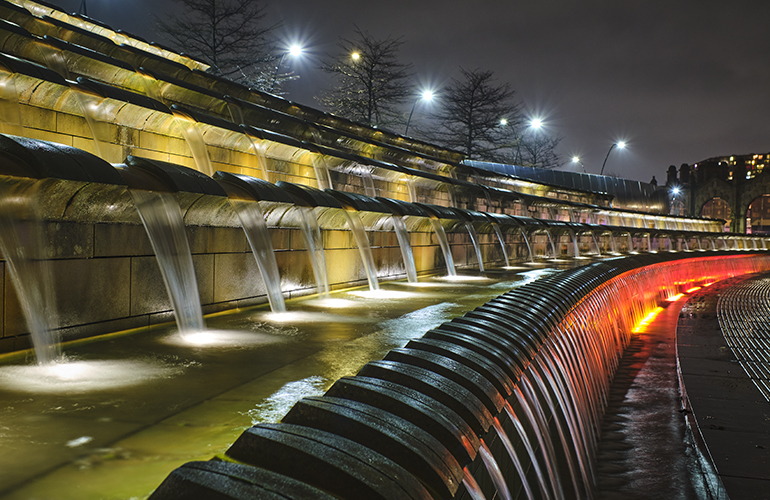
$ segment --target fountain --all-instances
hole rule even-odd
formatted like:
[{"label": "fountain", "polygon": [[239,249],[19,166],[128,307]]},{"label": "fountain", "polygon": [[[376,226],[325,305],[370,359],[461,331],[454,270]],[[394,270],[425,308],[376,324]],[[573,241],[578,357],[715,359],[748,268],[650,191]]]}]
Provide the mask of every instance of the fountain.
[{"label": "fountain", "polygon": [[[601,234],[628,235],[631,253],[635,234],[650,253],[574,269],[574,260],[562,259],[552,239],[569,224],[503,215],[545,206],[537,197],[547,196],[547,218],[578,211],[596,223],[595,194],[549,187],[467,167],[459,153],[351,122],[211,76],[205,65],[97,23],[30,0],[2,4],[4,48],[15,55],[0,55],[5,128],[93,150],[125,165],[112,165],[76,149],[38,140],[0,136],[3,214],[1,250],[25,312],[33,318],[28,329],[61,334],[68,361],[45,388],[11,384],[30,379],[17,371],[20,355],[4,356],[0,372],[5,460],[0,463],[0,495],[34,498],[140,497],[159,486],[152,498],[231,495],[258,497],[271,491],[299,498],[555,498],[593,496],[598,428],[618,359],[636,325],[679,283],[768,269],[756,240],[730,234],[735,251],[684,258],[680,252],[652,255],[651,237],[659,239],[671,221],[664,216],[647,219],[610,209],[604,218],[649,226],[631,233],[626,226],[580,225],[580,229]],[[511,264],[503,235],[521,231],[510,255],[550,254],[558,268],[538,276],[505,274],[490,257],[483,263],[479,239],[498,238],[506,266]],[[49,255],[41,255],[18,204],[30,186],[41,189]],[[308,297],[311,267],[318,295],[363,283],[359,255],[371,287],[394,293],[374,301],[357,299],[357,291],[336,291],[334,305]],[[6,293],[0,349],[13,352],[26,347],[30,334],[14,322],[15,306]],[[181,332],[209,327],[231,330],[228,342],[180,342],[171,325],[170,300]],[[472,263],[474,252],[480,269],[494,278],[474,284],[433,280],[443,258],[449,276]],[[42,340],[37,360],[59,366],[56,338]],[[441,205],[473,207],[480,188],[496,216]],[[80,362],[124,364],[120,373],[85,369]],[[73,293],[48,299],[45,286],[65,281]],[[39,65],[48,57],[64,75],[80,75],[75,84]],[[694,220],[686,226],[699,232],[717,228],[720,223]],[[285,309],[284,295],[292,300],[287,315],[269,315],[261,305],[267,299],[273,312]],[[66,304],[58,321],[48,313],[55,301]],[[418,271],[424,280],[404,293],[403,277],[416,284]],[[219,453],[218,460],[181,464]],[[51,46],[51,57],[40,54],[39,45]],[[343,191],[317,191],[306,186],[333,187]],[[478,180],[500,187],[478,188]],[[161,278],[170,298],[159,292]]]}]

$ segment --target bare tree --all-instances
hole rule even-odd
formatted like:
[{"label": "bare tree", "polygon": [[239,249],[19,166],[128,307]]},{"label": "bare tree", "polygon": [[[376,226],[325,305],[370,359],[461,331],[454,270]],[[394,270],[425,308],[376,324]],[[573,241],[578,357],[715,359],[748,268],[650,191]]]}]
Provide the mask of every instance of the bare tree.
[{"label": "bare tree", "polygon": [[278,25],[263,26],[266,14],[263,6],[255,0],[174,0],[182,6],[182,13],[167,20],[158,20],[157,30],[165,36],[173,47],[211,66],[211,73],[237,80],[243,80],[264,90],[272,90],[266,87],[275,86],[277,70],[274,62],[278,59],[273,53],[273,43],[271,35]]},{"label": "bare tree", "polygon": [[400,63],[397,56],[403,42],[401,38],[394,39],[389,37],[383,40],[376,39],[367,32],[355,28],[356,38],[352,40],[341,38],[338,44],[339,52],[333,56],[328,56],[321,66],[322,70],[336,77],[337,85],[320,93],[316,98],[329,111],[340,116],[371,126],[382,127],[398,123],[400,116],[397,109],[411,95],[410,74],[411,65]]},{"label": "bare tree", "polygon": [[513,138],[517,137],[516,131],[521,121],[521,112],[520,105],[513,101],[515,93],[508,84],[495,85],[492,71],[473,70],[469,71],[461,68],[462,79],[453,79],[450,85],[441,95],[441,110],[433,116],[439,126],[430,134],[432,139],[449,148],[464,152],[469,158],[493,161],[500,161],[504,158],[503,151],[512,147]]},{"label": "bare tree", "polygon": [[528,136],[520,139],[519,152],[520,150],[519,162],[521,165],[545,169],[553,169],[561,166],[561,161],[556,149],[562,138],[561,136],[552,137],[543,132],[535,131]]}]

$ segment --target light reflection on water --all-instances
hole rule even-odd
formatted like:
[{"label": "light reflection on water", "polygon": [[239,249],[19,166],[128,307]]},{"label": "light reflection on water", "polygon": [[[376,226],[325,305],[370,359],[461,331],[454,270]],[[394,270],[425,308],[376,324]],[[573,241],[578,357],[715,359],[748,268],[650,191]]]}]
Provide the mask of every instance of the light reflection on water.
[{"label": "light reflection on water", "polygon": [[[120,361],[72,361],[59,375],[43,377],[38,366],[11,366],[11,357],[0,357],[0,448],[10,452],[0,458],[0,497],[76,499],[144,497],[175,467],[187,461],[205,459],[224,451],[244,428],[254,422],[277,422],[299,398],[323,393],[339,377],[356,374],[366,362],[383,357],[389,351],[508,290],[552,271],[540,269],[524,274],[501,274],[494,279],[475,276],[469,281],[449,281],[424,277],[420,283],[385,283],[376,299],[367,291],[350,290],[335,293],[331,298],[303,297],[289,301],[287,313],[271,313],[266,306],[207,317],[208,331],[181,335],[169,324],[64,346],[69,358],[105,360],[108,356]],[[95,457],[86,470],[79,465],[83,457]],[[62,481],[72,486],[63,492]],[[109,453],[99,450],[130,450]]]},{"label": "light reflection on water", "polygon": [[130,386],[148,382],[154,379],[167,378],[180,374],[183,368],[158,362],[135,360],[100,360],[96,361],[70,361],[53,363],[48,365],[21,365],[0,367],[0,386],[7,390],[41,394],[74,394]]},{"label": "light reflection on water", "polygon": [[325,392],[327,380],[323,377],[319,376],[312,376],[303,379],[287,383],[279,390],[266,398],[253,409],[247,412],[253,425],[263,422],[277,422],[286,415],[293,405],[304,397],[319,396]]}]

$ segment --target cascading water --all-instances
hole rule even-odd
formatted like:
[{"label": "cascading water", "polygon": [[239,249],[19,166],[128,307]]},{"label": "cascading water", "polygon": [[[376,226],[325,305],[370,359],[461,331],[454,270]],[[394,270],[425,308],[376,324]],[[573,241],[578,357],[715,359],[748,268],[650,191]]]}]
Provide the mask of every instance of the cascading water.
[{"label": "cascading water", "polygon": [[468,232],[478,261],[479,271],[483,273],[485,271],[484,267],[483,260],[477,234],[475,229],[473,225],[470,221],[465,221],[465,226]]},{"label": "cascading water", "polygon": [[511,460],[516,470],[526,495],[527,499],[533,499],[535,498],[522,464],[514,447],[496,416],[493,420],[493,425],[496,432]]},{"label": "cascading water", "polygon": [[573,245],[573,253],[574,253],[573,257],[577,259],[578,258],[580,257],[579,243],[578,240],[577,235],[575,231],[570,230],[570,233]]},{"label": "cascading water", "polygon": [[497,492],[496,498],[500,498],[504,500],[512,500],[512,498],[500,468],[484,440],[482,438],[479,450],[479,454],[496,488]]},{"label": "cascading water", "polygon": [[345,215],[348,226],[352,233],[358,247],[361,258],[363,263],[370,289],[371,290],[380,290],[377,273],[367,235],[360,219],[357,213],[346,210],[342,211]]},{"label": "cascading water", "polygon": [[172,194],[140,190],[129,190],[154,250],[167,291],[173,307],[179,331],[183,334],[204,330],[205,327],[191,253],[185,230],[184,222],[180,207]]},{"label": "cascading water", "polygon": [[596,249],[596,254],[597,258],[602,256],[601,248],[598,240],[596,236],[593,232],[588,233],[592,236],[592,240]]},{"label": "cascading water", "polygon": [[372,172],[370,169],[364,169],[363,174],[363,179],[365,191],[366,196],[375,197],[377,196],[377,191],[374,182]]},{"label": "cascading water", "polygon": [[38,183],[33,179],[1,177],[0,182],[0,249],[13,282],[26,323],[31,335],[38,365],[48,365],[60,359],[61,355],[58,335],[51,330],[58,323],[54,299],[52,275],[50,269],[50,262],[45,254],[47,247],[44,240],[40,217],[35,213],[39,205],[36,195]]},{"label": "cascading water", "polygon": [[529,262],[534,262],[534,253],[528,237],[524,229],[520,228],[520,232],[523,239],[528,250]]},{"label": "cascading water", "polygon": [[500,226],[496,222],[492,222],[492,226],[500,244],[504,259],[505,263],[505,267],[510,267],[510,264],[508,254],[506,250],[505,241]]},{"label": "cascading water", "polygon": [[269,171],[267,167],[266,154],[265,147],[265,141],[258,139],[246,134],[246,136],[250,141],[258,164],[262,173],[263,180],[270,182],[270,178]]},{"label": "cascading water", "polygon": [[209,176],[213,175],[214,171],[203,136],[196,121],[182,113],[173,110],[175,121],[183,136],[193,157],[197,170]]},{"label": "cascading water", "polygon": [[448,239],[443,227],[438,219],[431,218],[430,222],[434,230],[444,257],[448,276],[456,276],[456,272],[453,258],[451,253],[451,249],[448,242]]},{"label": "cascading water", "polygon": [[322,154],[312,153],[311,158],[318,186],[318,189],[322,190],[327,189],[333,189],[333,185],[330,172],[324,156]]},{"label": "cascading water", "polygon": [[301,232],[307,248],[309,257],[316,281],[317,292],[319,295],[328,296],[330,291],[324,250],[322,237],[320,229],[312,208],[308,207],[298,207],[300,215],[300,224]]},{"label": "cascading water", "polygon": [[258,202],[253,201],[231,200],[230,202],[238,216],[257,263],[261,275],[265,284],[268,301],[273,312],[285,312],[286,308],[284,299],[281,290],[280,278],[271,239],[265,219]]},{"label": "cascading water", "polygon": [[550,246],[552,253],[552,258],[555,259],[559,256],[558,255],[554,240],[550,231],[550,230],[545,229],[545,233],[547,237],[549,247]]},{"label": "cascading water", "polygon": [[408,283],[415,283],[418,281],[414,257],[407,229],[401,216],[400,215],[393,214],[391,218],[398,241],[405,267]]},{"label": "cascading water", "polygon": [[20,136],[22,133],[21,111],[18,94],[14,80],[14,73],[8,72],[3,68],[0,68],[0,133]]}]

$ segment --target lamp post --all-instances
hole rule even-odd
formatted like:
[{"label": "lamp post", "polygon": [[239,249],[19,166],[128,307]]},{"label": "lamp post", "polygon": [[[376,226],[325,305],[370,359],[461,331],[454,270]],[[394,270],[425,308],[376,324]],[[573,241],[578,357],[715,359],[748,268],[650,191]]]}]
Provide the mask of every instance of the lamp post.
[{"label": "lamp post", "polygon": [[87,11],[87,5],[86,0],[81,0],[80,6],[78,10],[78,13],[83,15],[88,16]]},{"label": "lamp post", "polygon": [[416,107],[417,103],[422,100],[428,101],[428,102],[432,100],[434,96],[434,92],[430,90],[424,90],[420,95],[415,101],[411,109],[407,122],[405,131],[403,136],[407,136],[411,120]]},{"label": "lamp post", "polygon": [[576,155],[571,158],[572,163],[579,164],[582,169],[583,173],[586,173],[585,167],[579,156]]},{"label": "lamp post", "polygon": [[624,149],[626,145],[624,141],[618,141],[620,142],[613,143],[610,147],[605,158],[601,168],[600,175],[603,175],[603,172],[608,158],[612,150],[616,147],[620,149]]},{"label": "lamp post", "polygon": [[297,57],[303,53],[303,47],[297,44],[294,44],[289,47],[289,50],[283,53],[280,58],[278,63],[275,68],[273,76],[270,87],[271,91],[274,91],[278,73],[280,68],[284,61],[287,56]]}]

